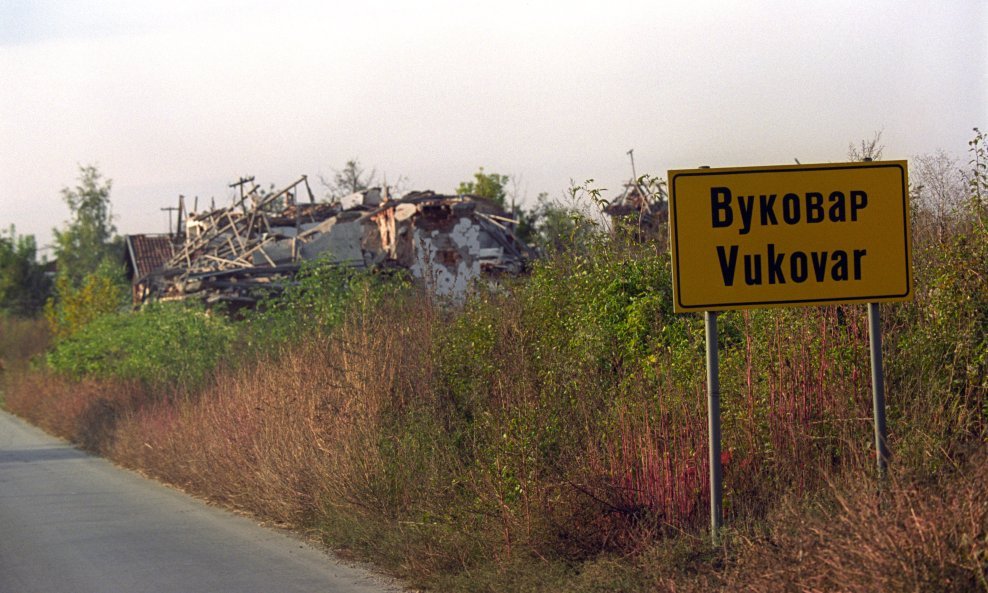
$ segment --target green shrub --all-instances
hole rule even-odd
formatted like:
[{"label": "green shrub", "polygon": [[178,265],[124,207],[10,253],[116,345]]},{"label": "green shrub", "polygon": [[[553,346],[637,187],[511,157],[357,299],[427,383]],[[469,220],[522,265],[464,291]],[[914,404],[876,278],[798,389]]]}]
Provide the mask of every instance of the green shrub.
[{"label": "green shrub", "polygon": [[305,262],[293,282],[284,292],[262,301],[257,308],[246,316],[246,340],[251,349],[258,351],[277,349],[285,344],[315,335],[324,335],[342,323],[351,307],[357,303],[367,311],[387,299],[397,299],[410,284],[405,274],[397,271],[371,271],[343,266],[326,259]]},{"label": "green shrub", "polygon": [[119,270],[108,264],[103,264],[94,272],[85,275],[78,287],[74,286],[68,273],[60,273],[56,278],[54,296],[49,299],[44,308],[44,315],[49,324],[52,335],[57,341],[73,335],[100,316],[119,311],[127,305],[127,290]]},{"label": "green shrub", "polygon": [[114,313],[99,317],[57,344],[48,357],[49,365],[58,372],[77,378],[88,376],[137,380],[153,385],[172,384],[194,386],[213,370],[227,353],[236,336],[235,326],[221,316],[210,314],[200,307],[176,303],[149,304],[138,312]]},{"label": "green shrub", "polygon": [[887,315],[887,371],[890,394],[890,430],[900,438],[898,454],[911,464],[929,471],[937,470],[947,457],[953,457],[967,447],[966,439],[988,439],[988,272],[988,227],[985,208],[972,199],[971,209],[961,212],[952,223],[951,233],[942,241],[931,241],[914,247],[915,300],[892,308]]},{"label": "green shrub", "polygon": [[606,384],[615,372],[653,369],[659,357],[670,354],[678,357],[683,349],[690,350],[690,336],[696,326],[695,317],[674,315],[672,310],[670,262],[668,256],[640,248],[626,248],[603,243],[586,255],[564,254],[536,265],[530,280],[517,291],[525,306],[523,313],[524,323],[533,330],[535,356],[551,367],[546,371],[581,372],[598,372]]}]

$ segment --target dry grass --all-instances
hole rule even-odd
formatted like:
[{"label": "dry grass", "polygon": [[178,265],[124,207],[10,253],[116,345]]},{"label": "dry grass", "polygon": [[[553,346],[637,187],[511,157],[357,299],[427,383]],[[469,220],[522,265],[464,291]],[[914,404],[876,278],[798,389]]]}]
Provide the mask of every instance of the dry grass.
[{"label": "dry grass", "polygon": [[278,355],[272,355],[233,371],[220,371],[215,380],[193,399],[166,400],[136,413],[119,427],[111,456],[125,464],[143,468],[162,479],[194,490],[216,500],[292,526],[311,526],[318,521],[329,501],[343,501],[364,506],[375,506],[374,496],[363,490],[367,484],[358,477],[376,475],[382,462],[376,455],[383,408],[402,403],[391,396],[416,393],[400,382],[408,354],[409,332],[376,326],[374,319],[354,320],[331,339],[306,341]]},{"label": "dry grass", "polygon": [[717,582],[719,589],[756,593],[834,591],[869,593],[899,591],[964,593],[988,590],[988,497],[984,496],[988,478],[988,458],[983,451],[941,484],[923,483],[900,477],[883,486],[870,480],[853,479],[829,489],[824,500],[808,513],[805,503],[789,503],[772,518],[765,536],[736,540],[737,556]]},{"label": "dry grass", "polygon": [[0,373],[7,372],[17,372],[25,369],[29,361],[46,350],[50,342],[50,334],[47,323],[42,319],[23,319],[4,316],[0,315]]},{"label": "dry grass", "polygon": [[15,373],[7,381],[5,406],[10,411],[21,416],[51,433],[60,436],[78,444],[85,449],[104,454],[109,452],[121,419],[149,398],[140,385],[132,382],[108,381],[91,379],[78,382],[69,380],[45,370]]}]

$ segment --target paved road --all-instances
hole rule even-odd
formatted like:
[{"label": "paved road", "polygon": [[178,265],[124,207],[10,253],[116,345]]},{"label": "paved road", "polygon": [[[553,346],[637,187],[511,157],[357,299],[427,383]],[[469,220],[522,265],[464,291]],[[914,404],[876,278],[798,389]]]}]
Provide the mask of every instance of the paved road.
[{"label": "paved road", "polygon": [[397,590],[382,579],[337,562],[323,552],[281,532],[260,527],[248,519],[215,508],[80,451],[7,414],[0,411],[0,593],[164,593],[262,593],[327,592],[378,593]]}]

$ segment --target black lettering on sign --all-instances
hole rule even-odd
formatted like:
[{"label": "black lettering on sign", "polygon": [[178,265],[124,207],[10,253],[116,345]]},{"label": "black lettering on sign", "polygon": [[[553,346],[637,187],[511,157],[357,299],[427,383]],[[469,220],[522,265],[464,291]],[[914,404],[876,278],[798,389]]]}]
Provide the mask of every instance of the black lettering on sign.
[{"label": "black lettering on sign", "polygon": [[848,278],[848,259],[847,252],[843,250],[836,250],[833,254],[834,265],[831,269],[831,276],[834,281],[846,281]]},{"label": "black lettering on sign", "polygon": [[716,246],[717,257],[724,286],[729,287],[734,286],[738,268],[739,257],[743,258],[744,274],[744,283],[748,286],[762,286],[767,278],[768,285],[785,284],[790,281],[799,284],[809,281],[823,283],[829,279],[836,282],[845,282],[851,280],[861,280],[863,273],[863,260],[867,254],[867,249],[854,249],[850,256],[846,250],[822,251],[794,251],[790,253],[779,251],[774,243],[768,243],[765,253],[741,253],[739,245],[724,246],[720,245]]},{"label": "black lettering on sign", "polygon": [[867,194],[863,191],[858,190],[850,191],[851,201],[851,221],[857,221],[858,210],[865,208],[867,206],[868,200]]},{"label": "black lettering on sign", "polygon": [[749,286],[762,284],[762,272],[761,268],[762,254],[745,254],[744,258],[745,268],[745,283]]},{"label": "black lettering on sign", "polygon": [[717,253],[725,286],[732,286],[734,282],[734,277],[736,268],[738,249],[737,245],[731,246],[729,255],[725,254],[724,246],[717,246]]},{"label": "black lettering on sign", "polygon": [[738,196],[738,202],[742,223],[742,227],[739,232],[740,235],[744,235],[749,233],[751,229],[751,224],[753,216],[755,200],[754,196]]},{"label": "black lettering on sign", "polygon": [[772,225],[777,225],[778,221],[775,215],[774,208],[776,197],[775,193],[770,195],[760,195],[761,219],[761,223],[763,226]]},{"label": "black lettering on sign", "polygon": [[808,192],[806,195],[806,219],[807,223],[817,223],[822,222],[824,217],[823,200],[823,195],[817,192]]},{"label": "black lettering on sign", "polygon": [[867,253],[867,251],[863,249],[854,249],[854,280],[861,280],[861,272],[862,268],[861,264],[861,260]]},{"label": "black lettering on sign", "polygon": [[817,282],[824,282],[828,252],[826,251],[821,252],[811,252],[811,256],[813,268],[814,277]]},{"label": "black lettering on sign", "polygon": [[791,278],[794,282],[799,283],[806,282],[808,269],[807,258],[806,252],[796,251],[790,257],[790,269]]},{"label": "black lettering on sign", "polygon": [[832,192],[829,197],[829,201],[831,204],[829,211],[829,219],[833,222],[844,222],[846,219],[846,206],[844,194],[840,192]]},{"label": "black lettering on sign", "polygon": [[[739,235],[748,235],[752,230],[756,220],[762,226],[777,226],[781,218],[786,225],[796,225],[801,223],[816,224],[828,220],[835,223],[857,221],[862,210],[868,206],[868,196],[864,190],[852,190],[848,193],[841,191],[830,192],[824,204],[824,193],[812,191],[801,194],[794,192],[784,193],[780,199],[777,194],[735,195],[729,187],[710,187],[711,221],[712,228],[732,228],[737,217],[740,223],[738,229]],[[776,210],[777,202],[780,210]]]},{"label": "black lettering on sign", "polygon": [[725,187],[713,187],[711,190],[711,204],[712,228],[730,227],[733,221],[733,211],[730,205],[732,200],[732,195],[730,189]]},{"label": "black lettering on sign", "polygon": [[782,201],[783,211],[783,218],[787,224],[795,224],[799,222],[800,218],[800,207],[799,196],[795,194],[789,193],[784,196]]},{"label": "black lettering on sign", "polygon": [[768,256],[767,254],[769,284],[785,284],[785,279],[782,270],[782,265],[785,254],[781,252],[776,255],[774,243],[768,243]]}]

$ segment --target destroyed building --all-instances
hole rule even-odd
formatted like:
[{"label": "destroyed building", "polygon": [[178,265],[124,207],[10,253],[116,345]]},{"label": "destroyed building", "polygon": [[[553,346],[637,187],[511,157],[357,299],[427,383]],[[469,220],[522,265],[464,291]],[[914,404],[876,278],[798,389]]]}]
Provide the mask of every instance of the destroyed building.
[{"label": "destroyed building", "polygon": [[134,303],[142,302],[148,296],[150,288],[148,283],[152,273],[161,268],[174,254],[176,243],[176,235],[170,234],[138,234],[125,236],[125,267],[127,277],[131,279],[132,297]]},{"label": "destroyed building", "polygon": [[[338,265],[366,268],[404,268],[436,295],[457,299],[463,297],[473,283],[505,273],[514,274],[523,271],[534,252],[512,232],[513,222],[493,201],[470,195],[441,195],[430,191],[412,192],[396,199],[380,188],[367,189],[330,204],[316,203],[305,175],[301,179],[278,191],[265,192],[250,179],[240,181],[241,198],[228,208],[213,208],[200,212],[186,212],[183,200],[179,206],[179,226],[171,258],[149,273],[138,264],[140,257],[133,256],[135,303],[150,300],[200,299],[208,304],[224,302],[234,306],[251,306],[264,296],[288,286],[304,262],[323,259]],[[141,236],[133,236],[133,245],[139,245]]]},{"label": "destroyed building", "polygon": [[668,220],[668,199],[662,184],[646,188],[636,179],[632,178],[624,187],[624,191],[607,205],[603,211],[611,217],[613,230],[623,229],[630,232],[635,239],[640,241],[651,240],[666,241],[666,224]]}]

